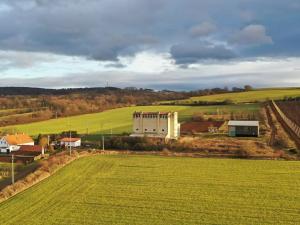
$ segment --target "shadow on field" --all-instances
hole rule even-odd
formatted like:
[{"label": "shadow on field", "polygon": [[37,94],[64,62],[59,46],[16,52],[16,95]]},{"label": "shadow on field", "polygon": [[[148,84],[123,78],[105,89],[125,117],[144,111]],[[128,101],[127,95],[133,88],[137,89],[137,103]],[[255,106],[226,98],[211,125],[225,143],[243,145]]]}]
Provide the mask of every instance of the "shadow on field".
[{"label": "shadow on field", "polygon": [[[22,170],[15,174],[15,182],[21,179],[22,179],[28,175],[36,170],[39,166],[40,165],[36,162],[34,162],[24,167]],[[11,176],[0,181],[0,190],[1,190],[12,183],[11,180]]]}]

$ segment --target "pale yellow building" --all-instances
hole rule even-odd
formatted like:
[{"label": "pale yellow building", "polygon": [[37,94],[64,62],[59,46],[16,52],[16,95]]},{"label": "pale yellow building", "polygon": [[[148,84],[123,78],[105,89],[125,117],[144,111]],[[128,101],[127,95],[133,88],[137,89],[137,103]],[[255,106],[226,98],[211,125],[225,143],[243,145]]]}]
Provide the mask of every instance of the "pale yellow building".
[{"label": "pale yellow building", "polygon": [[139,137],[144,137],[142,136],[170,139],[177,139],[180,135],[180,125],[178,122],[178,112],[134,112],[133,117],[133,134],[130,136]]}]

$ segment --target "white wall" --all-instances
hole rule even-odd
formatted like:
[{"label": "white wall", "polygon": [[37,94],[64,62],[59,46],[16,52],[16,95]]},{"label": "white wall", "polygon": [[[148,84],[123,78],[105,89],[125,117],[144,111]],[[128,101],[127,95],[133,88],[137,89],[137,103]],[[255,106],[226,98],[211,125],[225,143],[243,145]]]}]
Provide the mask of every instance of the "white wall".
[{"label": "white wall", "polygon": [[9,148],[9,147],[5,139],[3,138],[1,138],[0,141],[0,149],[1,153],[6,153],[8,148]]},{"label": "white wall", "polygon": [[81,140],[79,140],[75,142],[63,142],[62,140],[61,145],[62,146],[64,146],[69,147],[71,144],[71,147],[80,147],[81,145]]},{"label": "white wall", "polygon": [[178,117],[177,113],[159,114],[158,112],[154,112],[152,113],[137,113],[133,115],[133,135],[131,136],[147,136],[151,137],[172,138],[177,138],[179,134],[178,131]]}]

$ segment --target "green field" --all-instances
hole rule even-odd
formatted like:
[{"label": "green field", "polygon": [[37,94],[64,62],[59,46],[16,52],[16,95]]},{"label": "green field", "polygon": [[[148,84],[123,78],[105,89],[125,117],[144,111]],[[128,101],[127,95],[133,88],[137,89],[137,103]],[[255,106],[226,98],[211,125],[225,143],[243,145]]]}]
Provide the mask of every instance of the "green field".
[{"label": "green field", "polygon": [[150,156],[127,156],[96,156],[83,158],[74,162],[44,181],[0,204],[0,218],[1,224],[31,225],[44,224],[116,224],[162,224],[208,224],[245,225],[260,224],[279,225],[300,224],[300,162],[292,161],[260,161],[242,160],[181,158]]},{"label": "green field", "polygon": [[128,107],[110,110],[99,113],[89,114],[64,118],[50,120],[46,121],[14,126],[2,127],[0,130],[9,130],[12,132],[23,132],[33,136],[37,135],[40,133],[44,134],[59,133],[70,129],[78,131],[80,133],[86,133],[93,134],[102,132],[107,133],[119,134],[125,132],[131,132],[132,120],[132,113],[135,111],[175,111],[179,112],[179,120],[182,121],[189,119],[193,114],[199,112],[211,114],[219,112],[220,113],[236,112],[245,111],[254,112],[258,110],[260,106],[257,104],[248,104],[250,105],[240,104],[242,105],[212,106],[204,106],[195,107],[189,106],[144,106]]},{"label": "green field", "polygon": [[285,89],[263,89],[246,92],[232,93],[221,94],[205,96],[195,97],[189,98],[191,99],[175,101],[178,104],[190,104],[195,102],[196,101],[221,102],[226,100],[230,100],[234,102],[234,103],[253,102],[258,101],[262,102],[271,99],[275,100],[279,99],[283,99],[285,97],[299,97],[300,95],[300,88],[289,88]]}]

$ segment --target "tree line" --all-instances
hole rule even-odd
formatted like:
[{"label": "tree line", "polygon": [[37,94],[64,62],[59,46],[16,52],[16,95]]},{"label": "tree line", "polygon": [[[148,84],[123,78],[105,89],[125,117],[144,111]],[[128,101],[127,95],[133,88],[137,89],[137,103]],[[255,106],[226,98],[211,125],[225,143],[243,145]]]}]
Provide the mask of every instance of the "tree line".
[{"label": "tree line", "polygon": [[[0,87],[0,126],[4,126],[39,121],[68,116],[99,112],[110,109],[135,105],[150,105],[157,101],[185,99],[194,96],[223,93],[235,91],[245,91],[246,88],[237,89],[219,88],[206,89],[194,91],[178,91],[164,90],[158,91],[151,89],[145,89],[132,87],[122,88],[109,87],[89,88],[59,89],[28,88],[26,87]],[[14,113],[7,109],[16,109]]]}]

